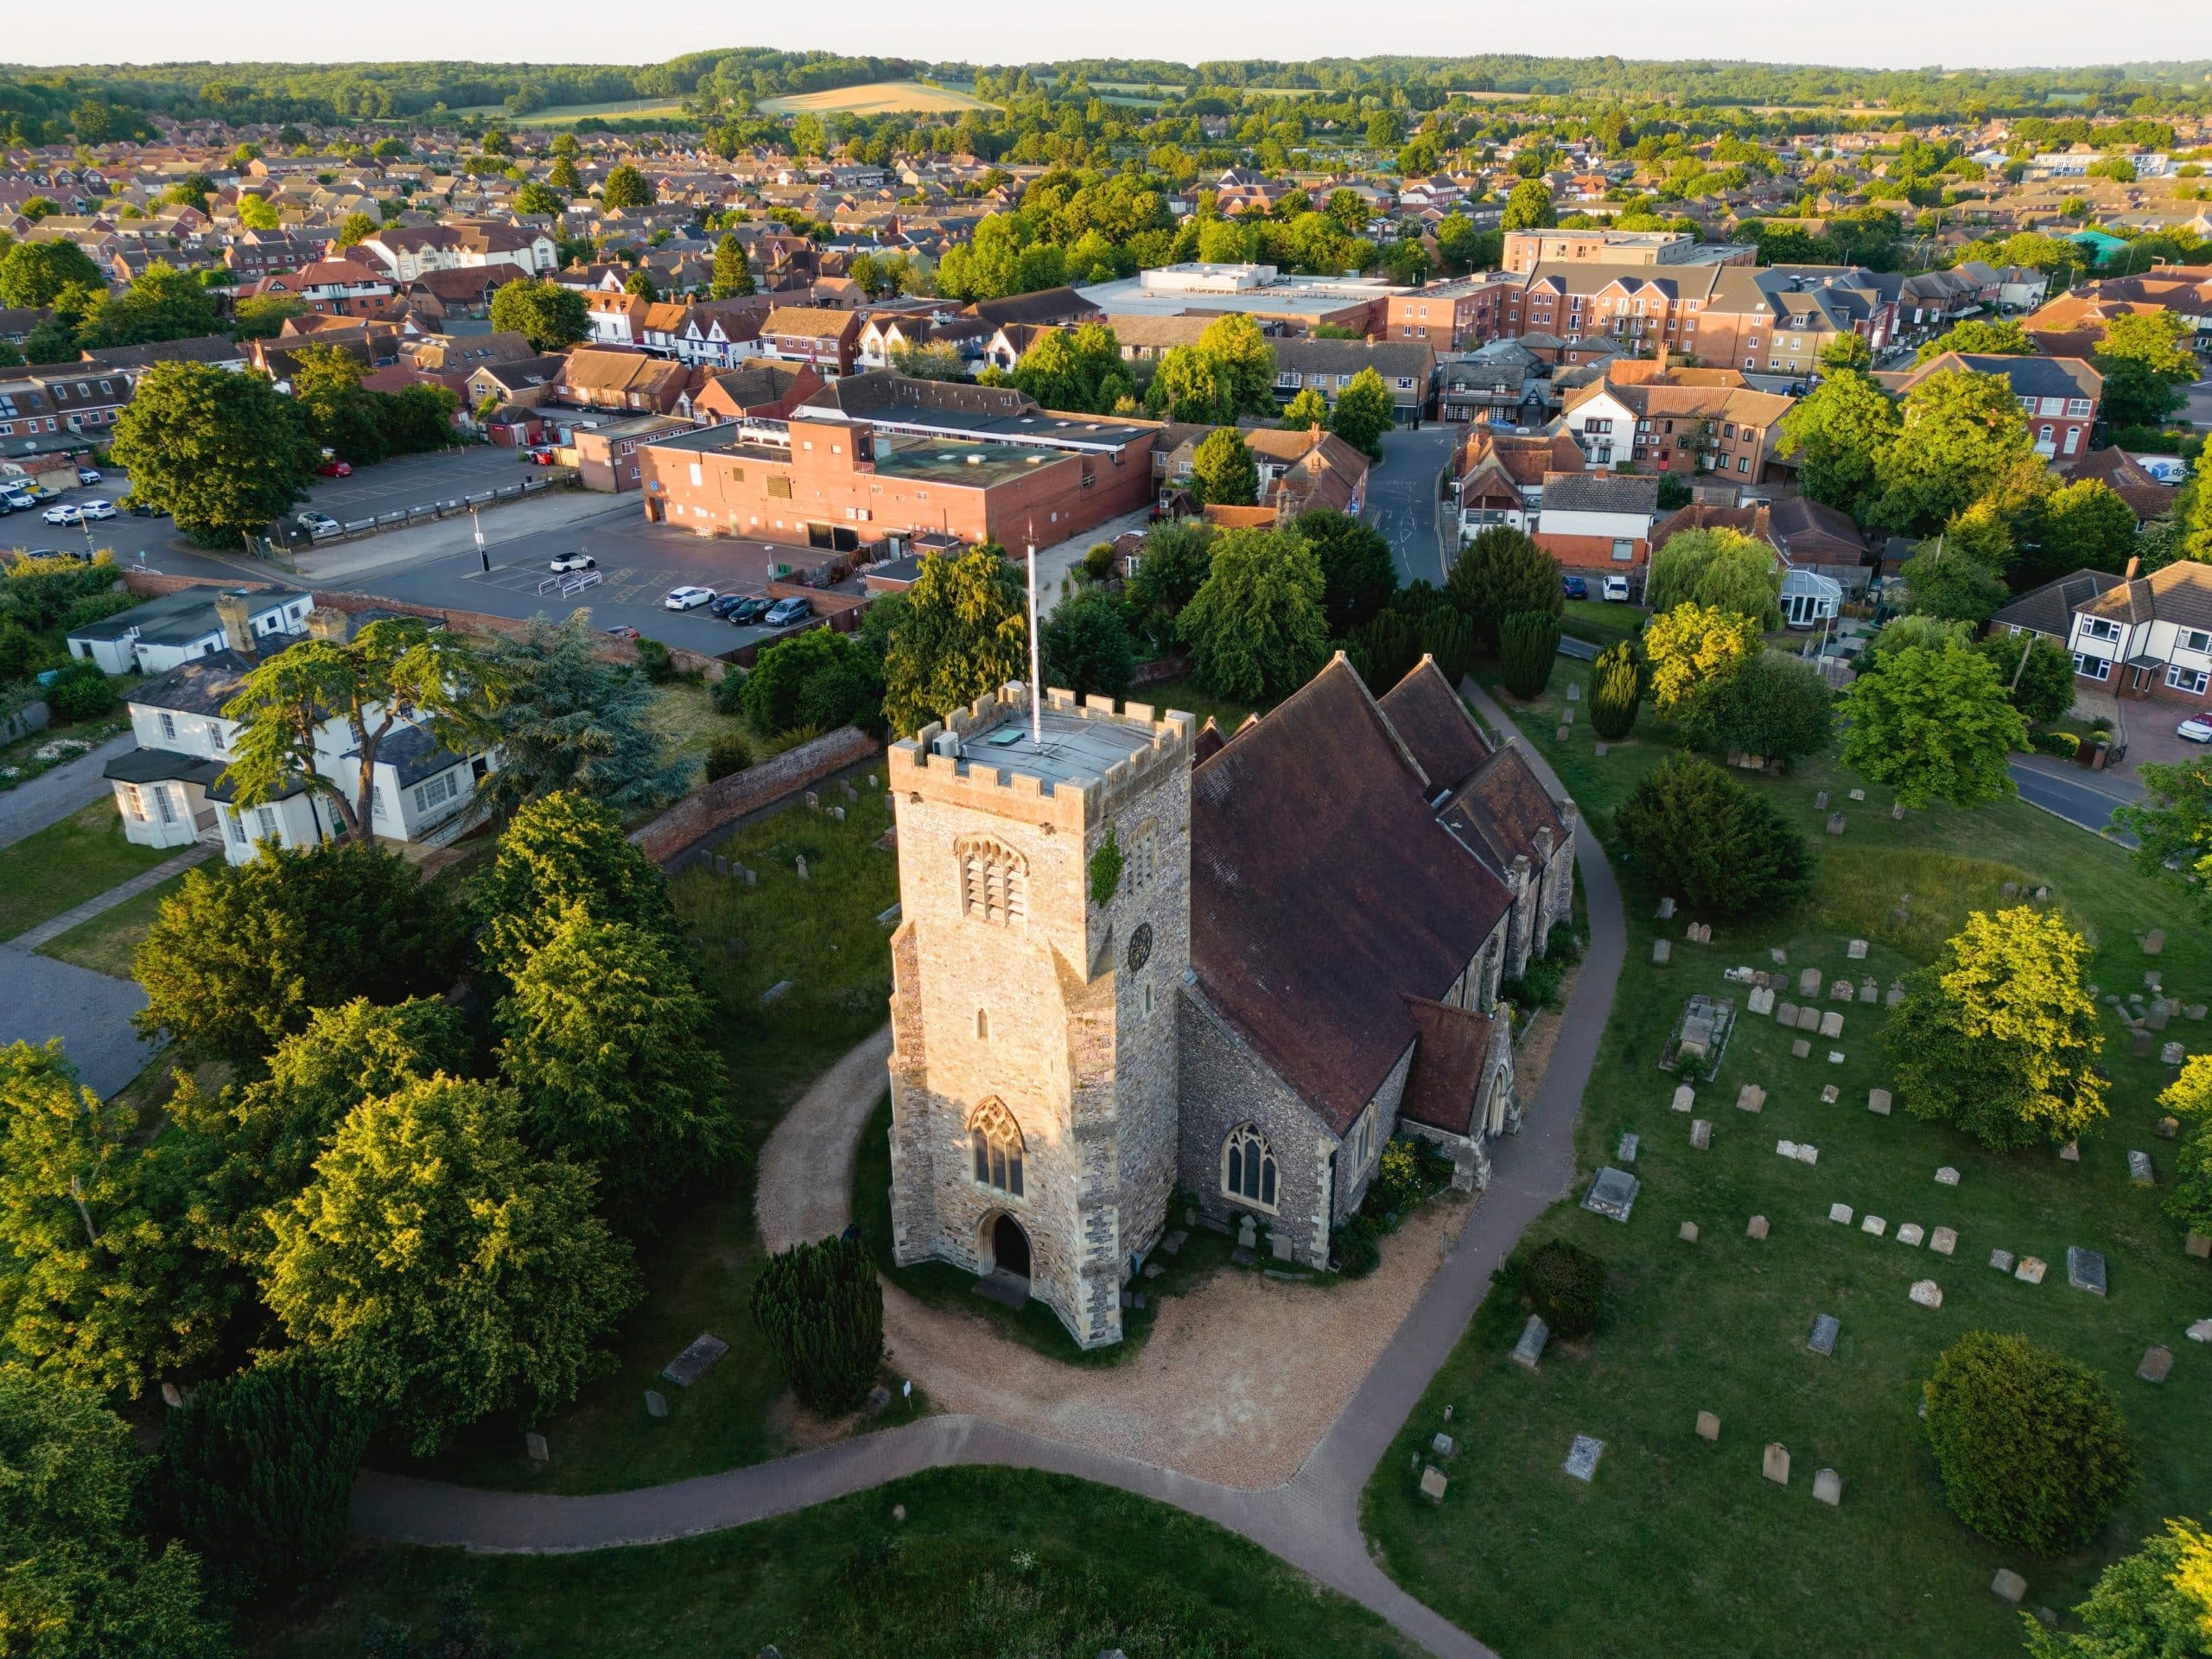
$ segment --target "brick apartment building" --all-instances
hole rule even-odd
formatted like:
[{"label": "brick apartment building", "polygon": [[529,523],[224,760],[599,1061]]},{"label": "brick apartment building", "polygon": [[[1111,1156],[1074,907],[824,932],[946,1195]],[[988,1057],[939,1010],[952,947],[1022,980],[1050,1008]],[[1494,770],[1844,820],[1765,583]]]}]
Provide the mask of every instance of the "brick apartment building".
[{"label": "brick apartment building", "polygon": [[647,518],[709,536],[726,535],[837,550],[930,532],[1007,546],[1051,545],[1147,504],[1153,493],[1152,448],[1159,429],[1152,423],[1050,413],[1013,389],[920,381],[887,372],[841,379],[819,391],[781,425],[747,423],[709,428],[652,442],[639,451]]},{"label": "brick apartment building", "polygon": [[1527,229],[1504,232],[1501,264],[1504,273],[1529,275],[1541,264],[1560,262],[1603,262],[1625,266],[1697,264],[1751,266],[1756,264],[1757,249],[1750,245],[1704,244],[1695,234],[1681,232],[1633,232],[1591,227],[1578,229]]},{"label": "brick apartment building", "polygon": [[1382,334],[1390,340],[1425,343],[1439,352],[1467,351],[1497,337],[1506,295],[1520,287],[1508,274],[1494,271],[1455,283],[1434,285],[1406,294],[1392,295],[1385,301]]},{"label": "brick apartment building", "polygon": [[1738,483],[1764,481],[1772,462],[1781,421],[1793,405],[1791,398],[1738,385],[1617,383],[1610,379],[1585,387],[1567,398],[1562,426],[1578,440],[1592,467],[1619,467],[1631,463],[1639,468],[1685,475],[1700,471],[1724,474]]},{"label": "brick apartment building", "polygon": [[1629,351],[1667,351],[1710,365],[1773,373],[1808,373],[1816,369],[1821,349],[1841,334],[1858,333],[1878,351],[1895,331],[1897,281],[1850,267],[1747,267],[1699,264],[1640,266],[1595,262],[1545,263],[1503,297],[1499,329],[1505,335],[1548,334],[1570,345],[1602,337]]}]

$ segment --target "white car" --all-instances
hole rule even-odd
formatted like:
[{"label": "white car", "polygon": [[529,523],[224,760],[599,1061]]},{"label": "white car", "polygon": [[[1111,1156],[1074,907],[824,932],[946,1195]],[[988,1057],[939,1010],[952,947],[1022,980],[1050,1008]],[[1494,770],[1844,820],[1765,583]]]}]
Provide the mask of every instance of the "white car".
[{"label": "white car", "polygon": [[716,597],[715,590],[702,587],[685,585],[674,588],[664,599],[664,608],[672,611],[682,612],[707,605]]},{"label": "white car", "polygon": [[1630,595],[1628,578],[1623,575],[1607,575],[1603,581],[1602,599],[1607,602],[1626,602]]},{"label": "white car", "polygon": [[88,520],[100,521],[114,518],[117,515],[117,510],[111,501],[102,499],[90,499],[77,504],[82,518]]},{"label": "white car", "polygon": [[83,516],[80,508],[75,505],[64,503],[46,509],[42,516],[48,524],[61,526],[75,525],[80,523]]},{"label": "white car", "polygon": [[555,573],[563,573],[595,569],[595,558],[580,551],[554,556],[549,563],[549,569]]},{"label": "white car", "polygon": [[2183,719],[2177,728],[2177,735],[2185,741],[2199,743],[2212,743],[2212,709],[2195,714]]},{"label": "white car", "polygon": [[343,528],[338,520],[327,514],[315,511],[302,512],[296,518],[296,524],[313,537],[322,537],[340,534]]}]

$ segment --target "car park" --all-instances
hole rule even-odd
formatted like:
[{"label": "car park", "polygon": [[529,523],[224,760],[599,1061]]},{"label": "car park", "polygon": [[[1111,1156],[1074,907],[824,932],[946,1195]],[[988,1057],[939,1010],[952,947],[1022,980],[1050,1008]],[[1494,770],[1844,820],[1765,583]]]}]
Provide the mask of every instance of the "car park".
[{"label": "car park", "polygon": [[769,609],[761,620],[766,626],[772,627],[785,627],[810,618],[813,613],[810,601],[802,597],[794,596],[779,601]]},{"label": "car park", "polygon": [[79,486],[92,486],[99,485],[104,482],[104,475],[98,468],[89,467],[79,467],[77,474]]},{"label": "car park", "polygon": [[83,517],[80,508],[73,504],[63,503],[46,509],[42,516],[45,523],[54,525],[67,526],[79,524]]},{"label": "car park", "polygon": [[716,596],[715,589],[687,584],[679,586],[671,591],[663,601],[664,608],[671,611],[683,612],[709,604]]},{"label": "car park", "polygon": [[772,607],[775,602],[765,597],[752,596],[744,598],[732,612],[728,620],[738,626],[749,626],[759,622]]},{"label": "car park", "polygon": [[103,499],[89,499],[76,504],[83,519],[102,521],[114,518],[117,515],[116,508],[111,502]]},{"label": "car park", "polygon": [[2212,743],[2212,709],[2207,709],[2184,718],[2177,728],[2177,734],[2185,741],[2198,743]]},{"label": "car park", "polygon": [[123,511],[130,516],[141,518],[158,518],[168,516],[165,511],[143,502],[131,494],[126,494],[120,503]]},{"label": "car park", "polygon": [[549,561],[549,568],[552,572],[562,573],[596,569],[595,558],[579,550],[556,556]]},{"label": "car park", "polygon": [[311,537],[320,538],[340,534],[343,530],[340,522],[328,514],[315,511],[299,512],[296,519],[296,524]]},{"label": "car park", "polygon": [[708,615],[719,620],[729,620],[736,609],[746,602],[744,594],[728,594],[718,596],[707,606]]}]

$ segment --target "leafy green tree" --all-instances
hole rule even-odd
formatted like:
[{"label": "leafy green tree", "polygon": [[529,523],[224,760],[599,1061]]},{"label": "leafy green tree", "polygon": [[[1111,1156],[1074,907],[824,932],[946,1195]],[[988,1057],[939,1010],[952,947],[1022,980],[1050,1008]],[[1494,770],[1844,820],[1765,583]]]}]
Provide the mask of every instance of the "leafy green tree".
[{"label": "leafy green tree", "polygon": [[2075,688],[2071,655],[2054,640],[2025,632],[1993,634],[1977,643],[1974,648],[1991,663],[2005,685],[2008,700],[2031,725],[2047,725],[2062,718],[2072,707]]},{"label": "leafy green tree", "polygon": [[1319,391],[1310,386],[1301,389],[1285,408],[1279,424],[1282,430],[1307,431],[1318,427],[1325,429],[1329,423],[1330,410],[1325,399]]},{"label": "leafy green tree", "polygon": [[1941,1354],[1927,1387],[1927,1432],[1949,1506],[1967,1526],[1999,1546],[2054,1557],[2069,1553],[2094,1537],[2138,1479],[2138,1465],[2128,1427],[2116,1400],[2094,1371],[2020,1337],[1977,1331],[1959,1338]]},{"label": "leafy green tree", "polygon": [[625,163],[613,168],[605,180],[601,194],[602,205],[608,209],[632,209],[652,206],[658,198],[655,188],[634,166]]},{"label": "leafy green tree", "polygon": [[1173,421],[1198,423],[1226,424],[1236,418],[1233,394],[1224,379],[1217,374],[1214,362],[1194,346],[1176,346],[1163,354],[1145,391],[1146,409],[1154,416]]},{"label": "leafy green tree", "polygon": [[1233,416],[1271,416],[1276,410],[1274,391],[1277,363],[1274,349],[1252,317],[1236,312],[1215,320],[1201,334],[1194,350],[1209,363]]},{"label": "leafy green tree", "polygon": [[1925,543],[1901,568],[1909,607],[1914,613],[1942,620],[1977,622],[1987,620],[2007,602],[2011,594],[2000,569],[1962,546],[1952,547],[1949,536]]},{"label": "leafy green tree", "polygon": [[274,204],[260,195],[248,194],[241,196],[237,205],[240,224],[247,229],[262,232],[274,232],[280,227],[282,221],[279,211]]},{"label": "leafy green tree", "polygon": [[343,1396],[302,1353],[289,1351],[232,1377],[200,1385],[166,1421],[155,1480],[156,1508],[166,1529],[197,1545],[211,1577],[241,1603],[326,1575],[336,1564],[345,1545],[353,1483],[373,1424],[369,1414]]},{"label": "leafy green tree", "polygon": [[2143,1548],[2106,1567],[2088,1599],[2072,1610],[2082,1628],[2077,1631],[2047,1630],[2031,1616],[2024,1616],[2029,1659],[2196,1659],[2212,1649],[2212,1535],[2192,1520],[2168,1519],[2165,1534],[2145,1540]]},{"label": "leafy green tree", "polygon": [[57,240],[18,243],[8,248],[0,258],[0,305],[27,309],[51,306],[65,289],[74,285],[103,291],[105,282],[99,266],[74,241]]},{"label": "leafy green tree", "polygon": [[1127,694],[1135,668],[1135,649],[1122,602],[1110,594],[1093,588],[1063,601],[1040,625],[1041,669],[1047,684],[1075,692],[1078,696],[1099,695],[1118,698]]},{"label": "leafy green tree", "polygon": [[305,1191],[270,1217],[276,1241],[263,1278],[265,1301],[294,1340],[321,1358],[346,1396],[381,1414],[418,1456],[440,1449],[456,1429],[498,1409],[519,1408],[527,1419],[564,1402],[610,1363],[598,1345],[639,1293],[628,1249],[593,1211],[593,1176],[577,1165],[524,1152],[517,1101],[497,1086],[440,1077],[361,1103],[343,1121]]},{"label": "leafy green tree", "polygon": [[480,794],[496,809],[505,810],[556,791],[575,790],[626,810],[663,804],[684,792],[686,769],[650,722],[654,695],[636,673],[597,654],[587,611],[578,611],[557,626],[535,618],[525,633],[499,635],[482,647],[482,661],[502,695],[490,715],[502,764],[479,785]]},{"label": "leafy green tree", "polygon": [[2094,1063],[2103,1046],[2095,1007],[2086,988],[2087,946],[2061,916],[2020,906],[1991,914],[1976,911],[1936,961],[1906,976],[1906,992],[1883,1033],[1902,1099],[1915,1115],[1950,1123],[1994,1150],[2072,1141],[2106,1116],[2105,1084]]},{"label": "leafy green tree", "polygon": [[1382,610],[1399,590],[1398,573],[1387,540],[1363,521],[1332,509],[1314,508],[1298,516],[1291,527],[1313,547],[1325,578],[1324,607],[1329,630],[1332,637],[1344,638]]},{"label": "leafy green tree", "polygon": [[1740,785],[1710,760],[1677,753],[1638,783],[1616,814],[1615,827],[1632,862],[1651,883],[1680,892],[1695,907],[1732,914],[1770,912],[1796,901],[1809,890],[1815,872],[1814,856],[1802,835],[1765,798]]},{"label": "leafy green tree", "polygon": [[1757,620],[1741,613],[1686,603],[1652,616],[1643,635],[1646,686],[1657,712],[1670,719],[1688,718],[1700,701],[1758,658],[1764,649]]},{"label": "leafy green tree", "polygon": [[1508,198],[1500,223],[1503,231],[1548,228],[1557,226],[1558,217],[1549,189],[1540,179],[1529,179],[1515,185]]},{"label": "leafy green tree", "polygon": [[558,215],[566,206],[565,198],[556,190],[544,183],[533,181],[524,184],[517,191],[513,199],[514,210],[521,214],[544,216]]},{"label": "leafy green tree", "polygon": [[1921,345],[1913,360],[1917,366],[1948,352],[1973,355],[2034,355],[2036,348],[2018,320],[1969,319],[1954,325],[1948,332]]},{"label": "leafy green tree", "polygon": [[1777,556],[1769,544],[1733,529],[1721,527],[1680,531],[1670,537],[1652,556],[1644,602],[1656,615],[1686,603],[1702,608],[1715,608],[1751,618],[1763,630],[1779,626],[1780,574]]},{"label": "leafy green tree", "polygon": [[201,363],[156,363],[139,377],[132,400],[118,416],[111,452],[117,465],[129,470],[132,501],[170,513],[178,528],[198,545],[236,549],[243,535],[264,532],[272,521],[302,499],[316,455],[299,408],[258,374],[232,372]]},{"label": "leafy green tree", "polygon": [[531,955],[552,937],[568,910],[581,906],[601,921],[619,921],[673,938],[676,925],[664,874],[625,836],[621,817],[607,805],[573,791],[558,791],[529,802],[516,812],[501,835],[491,867],[477,878],[472,899],[480,925],[479,950],[486,968],[511,982]]},{"label": "leafy green tree", "polygon": [[1501,624],[1507,615],[1543,611],[1557,617],[1564,613],[1564,590],[1560,564],[1522,531],[1496,524],[1480,531],[1457,556],[1447,576],[1446,592],[1452,604],[1474,621],[1478,649],[1497,651]]},{"label": "leafy green tree", "polygon": [[1879,461],[1897,437],[1900,424],[1895,404],[1868,376],[1853,369],[1838,368],[1790,410],[1781,423],[1777,454],[1799,459],[1799,480],[1807,496],[1862,519],[1880,491]]},{"label": "leafy green tree", "polygon": [[2138,837],[2138,862],[2147,872],[2161,879],[2178,881],[2212,920],[2212,756],[2201,756],[2177,765],[2145,761],[2138,767],[2138,778],[2147,791],[2143,801],[2116,811],[2115,823]]},{"label": "leafy green tree", "polygon": [[889,639],[885,662],[884,717],[897,736],[911,736],[923,726],[1027,675],[1027,630],[1024,588],[996,545],[988,543],[960,556],[925,557],[917,580],[906,594],[899,620]]},{"label": "leafy green tree", "polygon": [[341,223],[334,240],[335,249],[341,253],[349,251],[378,234],[382,227],[379,219],[365,212],[355,212],[348,214]]},{"label": "leafy green tree", "polygon": [[2023,550],[2014,579],[2026,587],[2085,569],[2119,573],[2135,550],[2137,523],[2133,508],[2103,480],[2084,479],[2056,488],[2042,499],[2037,518],[2035,546]]},{"label": "leafy green tree", "polygon": [[1382,459],[1382,435],[1394,428],[1395,406],[1391,393],[1372,365],[1362,368],[1351,383],[1339,391],[1329,426],[1335,434],[1373,460]]},{"label": "leafy green tree", "polygon": [[529,278],[518,278],[503,284],[493,293],[488,317],[494,331],[522,333],[539,353],[557,352],[588,340],[590,333],[584,295],[574,289]]},{"label": "leafy green tree", "polygon": [[710,296],[716,299],[748,296],[758,290],[744,247],[734,235],[725,233],[718,242],[713,261]]},{"label": "leafy green tree", "polygon": [[573,197],[583,189],[582,181],[572,157],[564,156],[556,159],[548,174],[545,182],[551,189]]},{"label": "leafy green tree", "polygon": [[1782,766],[1827,750],[1834,741],[1834,696],[1823,675],[1804,659],[1778,652],[1764,651],[1746,661],[1740,669],[1712,684],[1695,702],[1691,724],[1726,753],[1755,755]]},{"label": "leafy green tree", "polygon": [[1313,547],[1294,531],[1248,529],[1225,532],[1213,542],[1208,577],[1178,617],[1178,633],[1191,647],[1194,676],[1212,696],[1248,702],[1271,702],[1298,688],[1319,671],[1326,658],[1325,580]]},{"label": "leafy green tree", "polygon": [[154,1556],[131,1530],[139,1467],[130,1427],[106,1408],[97,1391],[67,1380],[37,1375],[16,1363],[0,1363],[0,1465],[10,1475],[0,1489],[0,1554],[10,1567],[0,1585],[0,1625],[10,1654],[29,1659],[228,1659],[234,1650],[220,1624],[203,1609],[197,1557],[179,1542]]},{"label": "leafy green tree", "polygon": [[1126,583],[1125,597],[1138,626],[1146,632],[1155,648],[1164,651],[1174,643],[1177,620],[1209,575],[1215,530],[1202,521],[1192,520],[1154,526],[1145,537],[1135,570]]},{"label": "leafy green tree", "polygon": [[1592,724],[1599,738],[1610,742],[1622,740],[1631,733],[1643,692],[1642,668],[1634,643],[1622,639],[1600,651],[1592,664],[1588,683]]},{"label": "leafy green tree", "polygon": [[650,301],[658,301],[661,296],[649,273],[642,270],[632,270],[625,282],[624,292]]},{"label": "leafy green tree", "polygon": [[752,1292],[750,1310],[803,1405],[828,1414],[849,1410],[860,1404],[873,1384],[883,1352],[880,1283],[866,1243],[855,1236],[796,1244],[769,1256]]},{"label": "leafy green tree", "polygon": [[79,340],[82,346],[97,349],[212,335],[219,330],[219,315],[213,297],[196,278],[165,261],[156,260],[122,292],[104,300],[85,321]]},{"label": "leafy green tree", "polygon": [[2181,405],[2186,388],[2199,374],[2190,345],[2190,327],[2177,311],[2161,309],[2153,312],[2115,317],[2107,321],[2094,355],[2094,365],[2104,378],[2101,409],[2104,418],[2114,426],[2158,424]]},{"label": "leafy green tree", "polygon": [[1257,466],[1239,430],[1225,425],[1212,431],[1196,447],[1192,470],[1192,493],[1203,505],[1252,505],[1256,503],[1259,481]]},{"label": "leafy green tree", "polygon": [[287,1036],[307,1029],[315,1012],[362,996],[383,1004],[446,991],[459,968],[462,944],[459,923],[443,887],[422,882],[414,868],[395,855],[362,847],[332,846],[307,849],[267,849],[245,865],[202,865],[188,872],[180,890],[163,900],[137,951],[134,971],[149,1001],[133,1021],[149,1036],[167,1033],[188,1060],[219,1059],[251,1066]]},{"label": "leafy green tree", "polygon": [[1891,786],[1901,804],[1918,809],[1939,798],[1962,808],[1980,805],[2015,793],[2006,765],[2010,753],[2027,747],[2027,725],[2006,697],[2006,687],[1988,659],[1954,640],[1941,650],[1901,650],[1885,662],[1880,673],[1863,675],[1846,690],[1840,707],[1845,726],[1843,761],[1872,782]]},{"label": "leafy green tree", "polygon": [[1836,334],[1821,348],[1818,360],[1823,372],[1831,375],[1847,370],[1866,374],[1872,367],[1872,346],[1865,337],[1856,333]]},{"label": "leafy green tree", "polygon": [[524,1134],[533,1147],[597,1169],[603,1211],[625,1231],[651,1230],[658,1207],[688,1181],[712,1173],[737,1144],[720,1055],[712,1040],[713,1012],[666,938],[655,930],[597,919],[580,905],[566,912],[513,977],[512,992],[496,1009],[501,1074],[524,1104]]},{"label": "leafy green tree", "polygon": [[372,404],[376,396],[362,385],[365,371],[361,360],[340,346],[308,344],[296,351],[291,383],[293,397],[306,420],[310,442],[355,464],[372,464],[385,458],[385,445]]},{"label": "leafy green tree", "polygon": [[56,1040],[39,1048],[18,1041],[0,1050],[0,1318],[10,1348],[45,1370],[137,1395],[156,1376],[207,1363],[218,1351],[241,1288],[219,1263],[197,1249],[190,1220],[190,1179],[175,1147],[155,1151],[135,1139],[137,1115],[124,1103],[106,1104],[79,1084]]},{"label": "leafy green tree", "polygon": [[1376,110],[1367,118],[1365,137],[1368,148],[1381,152],[1395,151],[1403,141],[1404,129],[1402,119],[1394,110]]},{"label": "leafy green tree", "polygon": [[1865,509],[1870,522],[1900,533],[1922,533],[1943,523],[1977,499],[1986,481],[2033,448],[2015,394],[2003,376],[1948,369],[1932,373],[1913,388],[1904,400],[1902,427],[1879,453],[1877,467],[1879,493]]},{"label": "leafy green tree", "polygon": [[[2158,1103],[2184,1125],[2165,1212],[2191,1235],[2212,1235],[2212,1056],[2198,1055],[2189,1058],[2175,1082],[2160,1093]],[[2206,1590],[2212,1593],[2212,1582],[2207,1582]]]},{"label": "leafy green tree", "polygon": [[286,321],[306,314],[306,308],[302,302],[286,296],[274,294],[243,296],[233,307],[231,334],[240,341],[272,338],[281,334]]},{"label": "leafy green tree", "polygon": [[756,731],[772,737],[804,728],[824,732],[850,722],[870,728],[880,726],[882,690],[876,659],[853,637],[826,628],[811,628],[774,643],[764,650],[741,686],[739,700]]},{"label": "leafy green tree", "polygon": [[[239,807],[250,807],[302,787],[331,805],[346,838],[370,848],[377,842],[375,767],[385,742],[413,731],[425,731],[450,753],[479,752],[492,738],[496,687],[482,658],[470,643],[410,616],[372,620],[349,640],[313,638],[254,664],[221,712],[238,725],[225,777]],[[352,791],[317,770],[318,743],[334,721],[349,738],[357,765]]]}]

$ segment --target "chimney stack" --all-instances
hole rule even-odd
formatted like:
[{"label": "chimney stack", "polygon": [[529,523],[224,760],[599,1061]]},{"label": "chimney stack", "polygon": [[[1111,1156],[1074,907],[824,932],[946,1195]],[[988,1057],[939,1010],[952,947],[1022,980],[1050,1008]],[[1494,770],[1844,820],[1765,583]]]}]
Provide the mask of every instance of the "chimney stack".
[{"label": "chimney stack", "polygon": [[2124,580],[2132,582],[2139,578],[2140,562],[2139,557],[2131,556],[2127,561],[2124,573]]},{"label": "chimney stack", "polygon": [[213,604],[224,634],[226,647],[242,656],[251,658],[257,653],[251,621],[250,606],[244,591],[226,591],[218,594]]},{"label": "chimney stack", "polygon": [[307,631],[311,639],[344,644],[350,639],[352,617],[349,613],[333,607],[317,606],[309,610],[306,620]]}]

